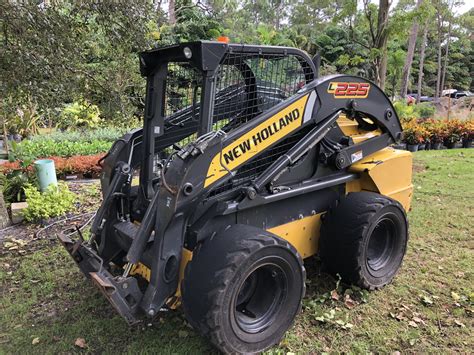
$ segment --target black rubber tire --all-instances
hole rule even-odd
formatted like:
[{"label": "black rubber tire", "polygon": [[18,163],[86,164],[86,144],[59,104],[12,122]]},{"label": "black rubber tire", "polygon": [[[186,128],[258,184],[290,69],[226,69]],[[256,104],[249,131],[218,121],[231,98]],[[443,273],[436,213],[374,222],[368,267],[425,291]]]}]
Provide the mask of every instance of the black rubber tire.
[{"label": "black rubber tire", "polygon": [[339,274],[343,281],[370,290],[378,289],[391,282],[401,266],[406,250],[408,238],[408,223],[404,209],[397,201],[376,193],[367,192],[350,193],[324,216],[321,228],[320,247],[320,256],[324,269],[334,275]]},{"label": "black rubber tire", "polygon": [[255,353],[263,351],[279,342],[301,308],[301,301],[305,292],[305,271],[302,260],[295,249],[286,241],[264,230],[244,225],[233,225],[197,246],[193,253],[192,260],[188,263],[182,283],[182,302],[185,315],[191,325],[202,334],[210,339],[214,346],[225,353]]}]

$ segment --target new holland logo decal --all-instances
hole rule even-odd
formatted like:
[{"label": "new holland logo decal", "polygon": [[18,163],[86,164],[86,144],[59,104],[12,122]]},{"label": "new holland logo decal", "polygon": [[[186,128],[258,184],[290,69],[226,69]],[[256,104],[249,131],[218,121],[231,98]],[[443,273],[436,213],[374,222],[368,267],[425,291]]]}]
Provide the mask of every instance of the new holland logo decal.
[{"label": "new holland logo decal", "polygon": [[334,98],[338,99],[357,98],[367,98],[370,90],[370,83],[348,82],[330,82],[328,87],[327,92],[334,95]]},{"label": "new holland logo decal", "polygon": [[276,143],[299,127],[305,122],[310,119],[316,96],[315,92],[305,95],[249,131],[230,144],[223,148],[222,152],[214,156],[209,166],[204,188],[221,178],[270,146]]}]

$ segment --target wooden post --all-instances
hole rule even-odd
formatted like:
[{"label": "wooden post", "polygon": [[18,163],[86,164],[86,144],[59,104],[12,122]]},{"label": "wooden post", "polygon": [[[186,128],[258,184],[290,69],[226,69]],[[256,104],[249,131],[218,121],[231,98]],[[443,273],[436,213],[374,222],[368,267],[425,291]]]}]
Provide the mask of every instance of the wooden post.
[{"label": "wooden post", "polygon": [[[450,114],[451,102],[451,92],[448,96],[448,105],[447,116],[447,120],[451,119],[450,118]],[[451,85],[450,84],[449,89],[450,89],[451,89]],[[450,91],[452,90],[450,90],[448,90]]]}]

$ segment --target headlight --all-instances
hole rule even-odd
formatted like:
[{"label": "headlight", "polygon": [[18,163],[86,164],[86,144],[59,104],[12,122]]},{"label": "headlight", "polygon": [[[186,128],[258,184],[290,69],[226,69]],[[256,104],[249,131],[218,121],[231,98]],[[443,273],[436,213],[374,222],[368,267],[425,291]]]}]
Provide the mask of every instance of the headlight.
[{"label": "headlight", "polygon": [[192,52],[190,48],[188,47],[184,47],[183,51],[184,55],[187,59],[191,59],[192,55]]}]

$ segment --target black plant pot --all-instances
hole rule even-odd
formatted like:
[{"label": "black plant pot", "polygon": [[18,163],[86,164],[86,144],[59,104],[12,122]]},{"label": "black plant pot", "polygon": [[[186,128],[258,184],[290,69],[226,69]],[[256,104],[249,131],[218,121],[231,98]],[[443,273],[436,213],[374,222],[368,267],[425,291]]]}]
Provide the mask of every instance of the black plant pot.
[{"label": "black plant pot", "polygon": [[418,150],[425,150],[426,148],[426,144],[424,143],[418,145]]},{"label": "black plant pot", "polygon": [[401,143],[393,145],[393,148],[396,149],[402,150],[406,150],[406,145],[407,147],[406,143]]},{"label": "black plant pot", "polygon": [[433,142],[435,143],[431,143],[431,149],[434,150],[440,150],[441,148],[441,142]]},{"label": "black plant pot", "polygon": [[417,152],[418,150],[419,145],[417,144],[407,144],[407,150],[411,152]]},{"label": "black plant pot", "polygon": [[470,148],[472,147],[473,139],[463,139],[462,143],[462,147],[465,148]]},{"label": "black plant pot", "polygon": [[452,149],[456,147],[456,143],[458,142],[448,142],[445,144],[448,149]]}]

